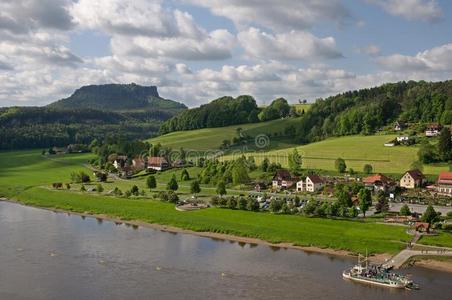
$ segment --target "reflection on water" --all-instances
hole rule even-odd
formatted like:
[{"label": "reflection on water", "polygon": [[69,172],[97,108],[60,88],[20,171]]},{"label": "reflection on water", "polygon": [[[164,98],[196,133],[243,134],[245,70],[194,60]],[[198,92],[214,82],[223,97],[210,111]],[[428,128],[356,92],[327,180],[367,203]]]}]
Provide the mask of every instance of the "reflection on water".
[{"label": "reflection on water", "polygon": [[448,299],[452,292],[452,274],[417,268],[408,270],[421,286],[421,291],[396,291],[383,288],[355,284],[341,279],[341,271],[356,262],[352,259],[316,254],[289,249],[211,239],[182,234],[169,233],[140,227],[128,227],[123,224],[46,211],[0,201],[0,299],[226,299],[432,299]]}]

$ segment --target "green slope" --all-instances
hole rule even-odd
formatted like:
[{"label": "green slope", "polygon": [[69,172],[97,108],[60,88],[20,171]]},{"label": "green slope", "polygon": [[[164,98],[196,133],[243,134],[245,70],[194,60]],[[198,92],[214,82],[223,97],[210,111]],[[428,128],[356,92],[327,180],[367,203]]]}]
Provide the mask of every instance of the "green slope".
[{"label": "green slope", "polygon": [[[303,168],[319,169],[326,170],[335,170],[334,164],[336,159],[340,157],[346,160],[347,167],[355,170],[361,172],[365,164],[372,164],[374,172],[391,173],[400,174],[410,169],[410,165],[417,159],[417,154],[418,148],[415,146],[406,147],[408,146],[385,147],[384,143],[395,138],[395,135],[376,135],[372,136],[349,136],[336,138],[332,138],[319,142],[296,147],[299,152],[303,155]],[[294,148],[288,148],[264,152],[249,154],[254,156],[259,163],[264,157],[268,157],[272,161],[281,163],[283,166],[287,166],[287,158]],[[437,175],[442,170],[448,170],[447,164],[437,164],[435,165],[424,165],[424,172],[427,174]],[[231,159],[231,156],[225,156],[224,159]]]},{"label": "green slope", "polygon": [[[285,128],[291,125],[295,125],[299,119],[297,118],[289,118],[285,119],[282,119],[259,123],[245,124],[216,128],[207,128],[195,130],[174,132],[147,140],[151,143],[160,143],[165,146],[175,149],[182,147],[186,149],[199,150],[218,150],[223,140],[227,139],[230,140],[237,135],[237,128],[242,128],[243,132],[250,136],[254,137],[260,134],[264,134],[268,136],[274,136],[275,132],[279,136],[284,133]],[[276,138],[274,146],[278,145],[278,148],[293,146],[294,144],[286,141],[281,143],[280,139],[276,145]]]}]

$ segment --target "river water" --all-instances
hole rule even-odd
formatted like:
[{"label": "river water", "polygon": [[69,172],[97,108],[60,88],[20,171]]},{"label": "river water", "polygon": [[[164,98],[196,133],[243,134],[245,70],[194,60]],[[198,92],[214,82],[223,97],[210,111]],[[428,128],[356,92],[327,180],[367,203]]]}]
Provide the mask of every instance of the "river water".
[{"label": "river water", "polygon": [[264,245],[253,245],[212,239],[183,234],[174,234],[146,228],[136,228],[111,222],[43,210],[0,201],[0,299],[192,299],[436,299],[452,299],[452,274],[419,268],[414,268],[407,270],[421,286],[420,291],[390,290],[385,288],[362,285],[343,280],[341,276],[342,270],[355,263],[354,259],[307,253],[297,250],[272,248]]}]

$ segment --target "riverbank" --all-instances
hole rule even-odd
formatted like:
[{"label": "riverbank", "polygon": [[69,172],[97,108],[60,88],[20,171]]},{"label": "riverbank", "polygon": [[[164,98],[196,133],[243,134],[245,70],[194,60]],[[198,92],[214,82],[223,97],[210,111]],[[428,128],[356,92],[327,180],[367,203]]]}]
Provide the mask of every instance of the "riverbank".
[{"label": "riverbank", "polygon": [[[323,248],[312,246],[299,246],[292,243],[283,242],[279,243],[274,243],[264,240],[256,238],[240,236],[222,233],[190,230],[172,226],[133,220],[127,220],[102,214],[93,214],[84,212],[78,212],[56,208],[48,207],[44,207],[36,205],[28,205],[18,201],[5,198],[0,198],[0,201],[8,202],[20,205],[29,206],[54,212],[91,218],[106,221],[113,222],[117,224],[123,224],[140,227],[153,229],[173,233],[189,234],[201,237],[230,241],[241,243],[260,245],[284,249],[292,249],[301,250],[306,252],[315,253],[338,256],[356,257],[355,253],[348,251],[329,248]],[[391,255],[387,253],[380,253],[378,254],[373,254],[369,257],[371,261],[377,263],[382,263],[391,257]]]},{"label": "riverbank", "polygon": [[415,256],[410,259],[405,265],[405,267],[417,266],[420,267],[436,270],[448,272],[452,272],[452,257],[420,256]]}]

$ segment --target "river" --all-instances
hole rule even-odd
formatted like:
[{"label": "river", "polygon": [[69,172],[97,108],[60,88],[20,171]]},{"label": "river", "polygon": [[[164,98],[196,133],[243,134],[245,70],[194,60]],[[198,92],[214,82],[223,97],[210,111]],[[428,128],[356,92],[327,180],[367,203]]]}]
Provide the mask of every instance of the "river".
[{"label": "river", "polygon": [[200,237],[184,234],[175,234],[153,229],[120,225],[111,222],[39,209],[0,201],[0,299],[225,299],[449,299],[452,294],[452,274],[420,268],[412,268],[407,270],[421,286],[420,291],[391,290],[384,288],[362,285],[343,280],[340,273],[356,261],[351,258],[337,257],[320,254],[310,254],[299,250],[272,248],[267,246],[246,244]]}]

